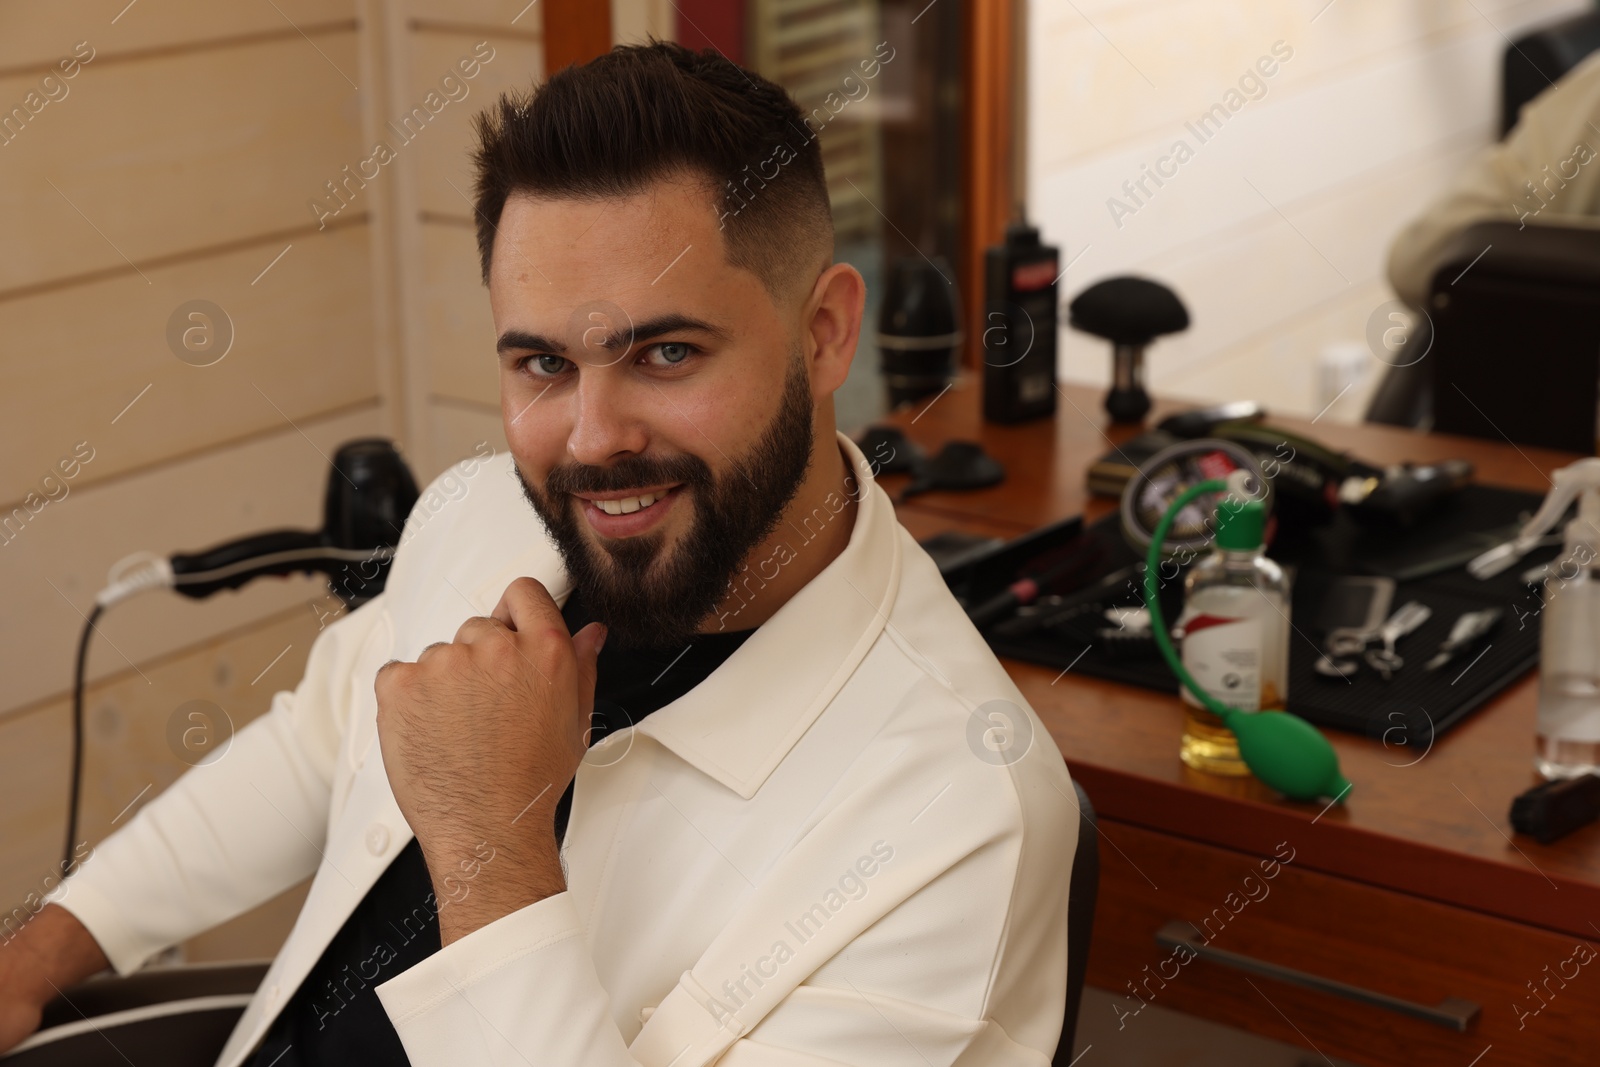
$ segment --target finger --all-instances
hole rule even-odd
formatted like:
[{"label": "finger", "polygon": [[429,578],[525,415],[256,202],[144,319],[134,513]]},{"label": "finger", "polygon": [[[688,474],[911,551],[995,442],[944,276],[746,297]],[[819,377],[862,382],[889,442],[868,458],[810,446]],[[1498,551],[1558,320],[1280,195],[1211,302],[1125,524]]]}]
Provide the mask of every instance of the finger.
[{"label": "finger", "polygon": [[374,676],[374,692],[378,699],[380,713],[385,702],[385,694],[393,686],[400,683],[405,673],[412,665],[401,660],[391,659],[379,667]]},{"label": "finger", "polygon": [[490,637],[502,640],[505,636],[506,624],[501,620],[487,616],[475,616],[465,620],[455,635],[455,643],[469,645]]},{"label": "finger", "polygon": [[513,581],[506,589],[491,616],[515,631],[535,630],[541,626],[558,628],[565,633],[567,628],[560,610],[544,585],[533,577],[522,577]]},{"label": "finger", "polygon": [[429,653],[441,647],[447,647],[451,642],[438,641],[428,645],[420,651],[415,662],[420,663],[427,657]]}]

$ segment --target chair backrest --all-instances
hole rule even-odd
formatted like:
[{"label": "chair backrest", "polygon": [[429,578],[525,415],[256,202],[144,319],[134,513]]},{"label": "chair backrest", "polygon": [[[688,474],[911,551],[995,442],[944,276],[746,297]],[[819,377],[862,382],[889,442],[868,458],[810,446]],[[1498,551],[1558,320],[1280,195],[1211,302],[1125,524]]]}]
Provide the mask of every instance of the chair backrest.
[{"label": "chair backrest", "polygon": [[1072,1062],[1076,1026],[1084,985],[1099,882],[1098,832],[1095,811],[1081,784],[1074,780],[1080,816],[1080,827],[1068,887],[1068,949],[1066,1005],[1061,1037],[1052,1061],[1052,1067],[1068,1067]]},{"label": "chair backrest", "polygon": [[1500,138],[1504,137],[1516,124],[1522,106],[1557,81],[1590,53],[1600,48],[1600,12],[1591,11],[1567,18],[1532,31],[1507,45],[1503,58]]},{"label": "chair backrest", "polygon": [[0,1057],[6,1067],[125,1067],[129,1064],[161,1064],[165,1067],[212,1067],[245,1007],[267,971],[270,961],[262,961],[156,967],[122,977],[107,971],[55,997],[44,1009],[40,1030],[24,1044]]},{"label": "chair backrest", "polygon": [[1424,360],[1433,373],[1433,430],[1591,454],[1595,452],[1597,387],[1600,376],[1600,228],[1495,222],[1476,223],[1458,235],[1437,263],[1426,308],[1433,326],[1433,342]]}]

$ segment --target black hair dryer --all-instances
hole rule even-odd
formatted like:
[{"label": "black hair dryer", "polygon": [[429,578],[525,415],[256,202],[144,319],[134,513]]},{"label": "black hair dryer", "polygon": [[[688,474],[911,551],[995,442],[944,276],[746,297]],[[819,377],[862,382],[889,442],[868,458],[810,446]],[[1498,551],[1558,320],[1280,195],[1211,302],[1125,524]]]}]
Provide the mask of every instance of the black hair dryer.
[{"label": "black hair dryer", "polygon": [[193,553],[172,555],[173,591],[199,599],[224,589],[236,589],[261,576],[321,572],[333,578],[346,571],[348,581],[333,581],[333,591],[353,608],[382,592],[394,547],[398,545],[404,522],[420,494],[414,477],[393,443],[378,437],[349,441],[336,451],[324,501],[324,522],[320,531],[278,530],[251,535]]}]

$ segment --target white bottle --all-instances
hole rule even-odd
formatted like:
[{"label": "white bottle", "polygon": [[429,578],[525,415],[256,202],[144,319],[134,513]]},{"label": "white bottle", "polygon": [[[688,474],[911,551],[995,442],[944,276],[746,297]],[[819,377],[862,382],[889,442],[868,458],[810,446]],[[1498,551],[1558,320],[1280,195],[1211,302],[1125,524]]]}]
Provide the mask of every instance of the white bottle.
[{"label": "white bottle", "polygon": [[1582,459],[1552,474],[1552,490],[1515,539],[1500,545],[1469,561],[1468,572],[1483,580],[1507,569],[1535,546],[1577,500],[1577,516],[1565,526],[1565,551],[1548,566],[1541,622],[1540,687],[1537,717],[1535,767],[1546,778],[1573,777],[1600,770],[1600,575],[1596,574],[1600,543],[1600,457]]},{"label": "white bottle", "polygon": [[[1594,466],[1569,479],[1582,483],[1578,514],[1565,528],[1565,551],[1550,566],[1545,584],[1541,628],[1541,658],[1535,765],[1545,778],[1573,777],[1600,770],[1600,574],[1600,477],[1600,461],[1585,460]],[[1562,488],[1562,477],[1581,465],[1557,473],[1557,487]]]}]

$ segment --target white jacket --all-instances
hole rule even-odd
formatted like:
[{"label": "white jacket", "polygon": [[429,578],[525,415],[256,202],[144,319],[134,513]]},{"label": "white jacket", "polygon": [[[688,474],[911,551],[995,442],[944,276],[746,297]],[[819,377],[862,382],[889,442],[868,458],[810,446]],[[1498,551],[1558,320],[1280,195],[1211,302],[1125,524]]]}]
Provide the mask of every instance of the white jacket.
[{"label": "white jacket", "polygon": [[[841,433],[838,444],[862,481],[848,547],[692,692],[594,746],[579,769],[564,852],[568,889],[489,924],[402,973],[364,967],[416,1067],[492,1064],[777,1067],[1048,1064],[1064,1012],[1068,881],[1078,825],[1072,786],[1059,751],[896,514],[855,444]],[[512,578],[534,575],[563,603],[570,589],[557,553],[519,489],[509,455],[461,463],[432,485],[411,515],[384,595],[327,627],[314,645],[303,681],[235,737],[230,748],[185,775],[106,842],[61,890],[62,902],[89,928],[120,973],[132,972],[153,954],[262,902],[316,872],[305,907],[218,1063],[240,1064],[369,888],[411,837],[384,775],[375,729],[374,671],[390,658],[413,660],[428,643],[450,640],[466,617],[489,613]],[[820,508],[808,531],[833,518]]]}]

